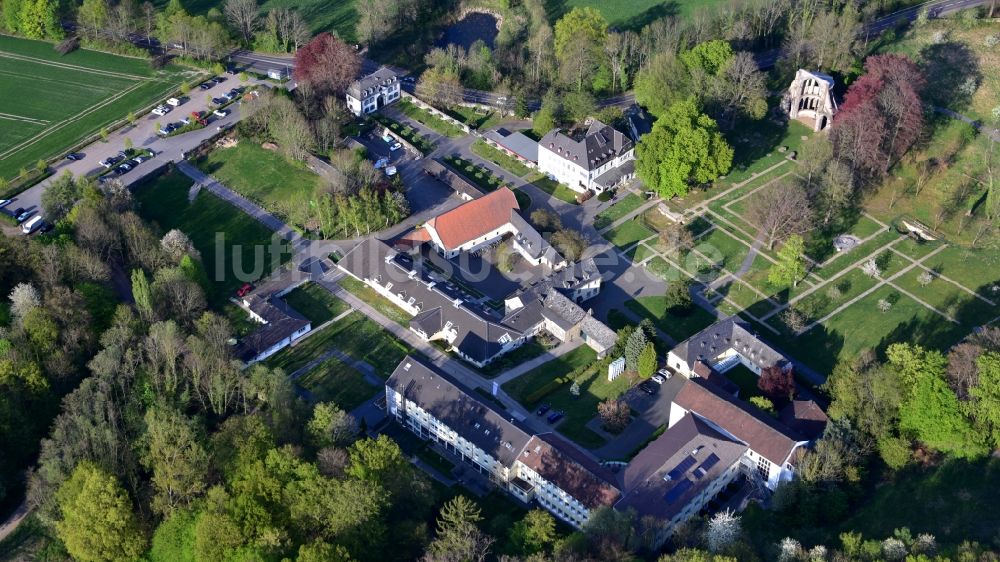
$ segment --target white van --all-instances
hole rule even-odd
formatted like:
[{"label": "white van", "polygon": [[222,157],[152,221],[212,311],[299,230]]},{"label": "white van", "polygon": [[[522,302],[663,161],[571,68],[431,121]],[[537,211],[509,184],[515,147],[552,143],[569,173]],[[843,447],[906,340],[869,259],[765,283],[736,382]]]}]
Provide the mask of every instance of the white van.
[{"label": "white van", "polygon": [[167,104],[171,106],[176,107],[180,105],[181,103],[180,99],[171,97],[167,100],[166,101]]},{"label": "white van", "polygon": [[37,215],[28,221],[24,223],[21,227],[24,234],[30,234],[39,228],[44,224],[42,217]]}]

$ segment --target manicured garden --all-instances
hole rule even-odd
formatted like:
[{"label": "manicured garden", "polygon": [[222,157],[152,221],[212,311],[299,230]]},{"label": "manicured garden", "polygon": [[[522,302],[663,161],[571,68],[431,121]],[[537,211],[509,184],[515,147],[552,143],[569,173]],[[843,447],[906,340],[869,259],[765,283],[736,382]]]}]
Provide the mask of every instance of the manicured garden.
[{"label": "manicured garden", "polygon": [[484,111],[477,107],[456,106],[452,108],[444,110],[444,112],[474,129],[480,129],[485,130],[491,128],[503,120],[503,116],[494,111]]},{"label": "manicured garden", "polygon": [[449,155],[443,159],[450,167],[462,176],[476,185],[485,192],[490,192],[495,190],[504,185],[504,181],[500,178],[496,176],[489,170],[483,166],[477,165],[465,159],[455,155]]},{"label": "manicured garden", "polygon": [[459,127],[442,119],[425,109],[419,107],[406,99],[402,99],[396,106],[402,113],[441,134],[450,137],[457,138],[465,135],[465,132]]},{"label": "manicured garden", "polygon": [[573,204],[578,204],[577,197],[578,193],[572,190],[568,187],[547,177],[539,175],[536,179],[529,178],[532,184],[552,196],[565,202]]},{"label": "manicured garden", "polygon": [[323,323],[332,319],[350,308],[345,302],[332,295],[328,290],[313,282],[308,282],[291,291],[283,297],[284,301],[294,309],[311,321],[314,329]]},{"label": "manicured garden", "polygon": [[599,230],[610,225],[615,221],[637,209],[645,202],[643,198],[633,193],[630,193],[623,198],[597,215],[594,221],[594,228]]},{"label": "manicured garden", "polygon": [[[141,181],[134,189],[142,217],[157,224],[162,232],[176,228],[185,233],[200,253],[210,282],[208,296],[210,303],[219,306],[245,282],[258,280],[268,274],[275,262],[284,263],[290,259],[291,253],[283,241],[278,256],[269,255],[274,234],[262,224],[228,203],[202,189],[192,203],[188,201],[188,193],[193,181],[178,171],[171,171],[162,175]],[[264,249],[263,261],[257,263],[257,249]],[[220,247],[224,252],[220,255],[216,253]]]},{"label": "manicured garden", "polygon": [[715,317],[703,309],[695,305],[685,310],[667,309],[667,300],[665,296],[647,296],[627,301],[624,306],[642,318],[648,318],[660,329],[678,342],[682,341],[716,322]]},{"label": "manicured garden", "polygon": [[604,233],[603,237],[616,246],[620,248],[625,248],[641,240],[654,236],[654,232],[645,226],[641,220],[629,220]]},{"label": "manicured garden", "polygon": [[425,155],[434,150],[434,145],[429,141],[417,130],[412,127],[400,123],[380,113],[371,113],[370,117],[389,129],[394,133],[405,140]]},{"label": "manicured garden", "polygon": [[295,379],[295,384],[308,391],[314,400],[322,402],[334,402],[340,408],[349,412],[371,398],[379,389],[366,381],[361,373],[352,367],[345,364],[335,357],[331,357],[301,376]]},{"label": "manicured garden", "polygon": [[488,144],[480,138],[471,145],[472,152],[481,157],[496,164],[511,173],[519,177],[524,177],[533,171],[533,169],[515,158]]}]

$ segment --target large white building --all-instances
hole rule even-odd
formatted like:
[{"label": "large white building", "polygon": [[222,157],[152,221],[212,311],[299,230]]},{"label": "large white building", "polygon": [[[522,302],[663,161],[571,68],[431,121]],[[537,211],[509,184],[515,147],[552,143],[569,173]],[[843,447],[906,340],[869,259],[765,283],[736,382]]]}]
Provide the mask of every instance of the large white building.
[{"label": "large white building", "polygon": [[592,191],[598,194],[634,177],[634,144],[626,135],[599,121],[593,119],[586,130],[575,133],[566,133],[556,128],[549,132],[538,142],[538,169],[578,192]]},{"label": "large white building", "polygon": [[399,79],[393,71],[385,67],[381,67],[376,71],[356,81],[349,86],[345,94],[347,106],[351,112],[358,116],[371,113],[400,99],[401,93],[401,85]]},{"label": "large white building", "polygon": [[412,357],[405,357],[385,384],[387,411],[399,423],[424,439],[436,442],[489,478],[496,485],[526,503],[535,501],[560,519],[576,528],[581,528],[594,508],[612,505],[620,496],[612,474],[575,446],[552,433],[534,434],[479,400],[449,377]]}]

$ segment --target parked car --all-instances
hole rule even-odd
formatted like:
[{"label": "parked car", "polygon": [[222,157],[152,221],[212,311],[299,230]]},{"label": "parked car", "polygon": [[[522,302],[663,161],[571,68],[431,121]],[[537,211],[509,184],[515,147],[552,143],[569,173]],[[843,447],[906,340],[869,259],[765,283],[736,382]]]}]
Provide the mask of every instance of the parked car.
[{"label": "parked car", "polygon": [[122,163],[124,164],[119,165],[115,170],[117,174],[122,175],[126,173],[132,169],[131,165],[127,163]]},{"label": "parked car", "polygon": [[387,166],[388,166],[389,160],[390,159],[384,157],[379,159],[375,162],[374,167],[376,169],[381,169]]},{"label": "parked car", "polygon": [[122,159],[125,159],[129,157],[133,151],[134,150],[130,149],[128,150],[123,150],[118,153],[118,157]]},{"label": "parked car", "polygon": [[222,83],[226,81],[226,78],[222,76],[218,76],[211,79],[216,83]]},{"label": "parked car", "polygon": [[666,378],[661,374],[654,374],[651,378],[650,380],[656,383],[661,385],[665,382]]},{"label": "parked car", "polygon": [[402,147],[401,143],[397,142],[395,142],[389,146],[390,151],[395,151],[401,148],[403,148]]},{"label": "parked car", "polygon": [[222,124],[217,127],[217,131],[223,131],[228,129],[231,128],[232,124],[230,123],[225,123],[223,124]]},{"label": "parked car", "polygon": [[33,210],[24,210],[14,218],[18,224],[23,222],[29,218],[34,212]]},{"label": "parked car", "polygon": [[191,123],[191,118],[188,116],[185,117],[181,119],[181,123],[184,125],[187,125]]},{"label": "parked car", "polygon": [[15,218],[21,214],[25,211],[23,207],[18,207],[13,210],[14,211],[8,211],[10,216]]},{"label": "parked car", "polygon": [[152,110],[152,113],[159,116],[163,116],[171,111],[171,108],[165,105],[160,105]]},{"label": "parked car", "polygon": [[0,199],[0,208],[2,208],[8,206],[11,202],[11,200],[7,199]]},{"label": "parked car", "polygon": [[217,105],[221,105],[226,104],[228,100],[222,97],[216,97],[212,99],[212,103]]},{"label": "parked car", "polygon": [[536,415],[541,416],[548,412],[551,408],[551,404],[549,403],[542,403],[536,411]]},{"label": "parked car", "polygon": [[408,83],[415,83],[415,77],[411,76],[408,76],[403,78],[403,82]]},{"label": "parked car", "polygon": [[175,97],[172,97],[167,100],[166,101],[167,105],[174,107],[181,105],[181,101],[180,99]]},{"label": "parked car", "polygon": [[70,153],[66,155],[66,159],[72,161],[78,161],[83,159],[83,155],[79,153]]},{"label": "parked car", "polygon": [[229,112],[227,110],[221,109],[215,109],[217,110],[213,111],[213,115],[214,115],[220,118],[224,118],[224,117],[228,116]]},{"label": "parked car", "polygon": [[110,168],[122,160],[124,159],[119,156],[111,156],[106,159],[99,162],[100,165],[106,168]]},{"label": "parked car", "polygon": [[660,386],[647,380],[639,384],[638,387],[640,390],[648,394],[652,395],[656,393],[659,387]]},{"label": "parked car", "polygon": [[553,424],[557,422],[562,419],[565,415],[564,411],[559,410],[552,413],[547,418],[548,423]]},{"label": "parked car", "polygon": [[29,220],[24,223],[21,227],[23,234],[30,234],[34,232],[43,226],[44,222],[41,216],[35,216]]},{"label": "parked car", "polygon": [[237,96],[243,92],[243,88],[239,87],[238,87],[231,89],[228,93],[232,95],[233,97]]},{"label": "parked car", "polygon": [[135,164],[140,164],[151,159],[151,156],[147,154],[143,154],[136,157],[134,159]]},{"label": "parked car", "polygon": [[199,88],[203,90],[210,90],[213,85],[209,83],[206,82],[199,85]]},{"label": "parked car", "polygon": [[253,289],[252,284],[246,283],[238,289],[236,293],[237,297],[243,297],[250,293]]},{"label": "parked car", "polygon": [[397,172],[397,168],[394,166],[390,166],[386,167],[385,172],[388,177],[394,176]]}]

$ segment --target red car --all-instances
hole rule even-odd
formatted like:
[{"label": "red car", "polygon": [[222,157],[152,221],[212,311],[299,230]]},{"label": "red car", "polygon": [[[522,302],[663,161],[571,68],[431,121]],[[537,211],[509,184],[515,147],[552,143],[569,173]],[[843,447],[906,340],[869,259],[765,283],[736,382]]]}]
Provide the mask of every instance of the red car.
[{"label": "red car", "polygon": [[237,291],[236,295],[239,297],[243,297],[252,291],[253,287],[250,283],[246,283]]}]

